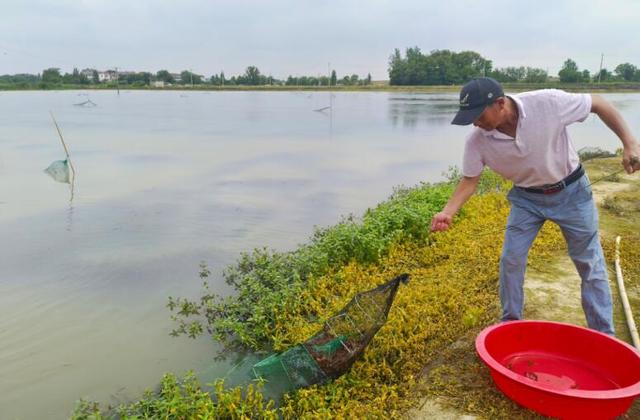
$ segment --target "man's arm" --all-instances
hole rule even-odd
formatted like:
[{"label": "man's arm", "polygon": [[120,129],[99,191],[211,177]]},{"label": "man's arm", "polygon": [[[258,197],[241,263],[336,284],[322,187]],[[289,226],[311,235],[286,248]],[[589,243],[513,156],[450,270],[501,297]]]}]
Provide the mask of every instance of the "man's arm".
[{"label": "man's arm", "polygon": [[640,162],[637,160],[640,155],[640,148],[635,138],[620,113],[607,101],[602,96],[593,94],[591,111],[599,116],[602,121],[619,137],[623,145],[623,165],[627,173],[631,174],[640,168]]},{"label": "man's arm", "polygon": [[475,177],[463,177],[459,183],[444,209],[433,217],[431,225],[431,231],[443,231],[448,229],[452,222],[453,217],[458,211],[474,193],[477,187],[480,177],[481,176]]}]

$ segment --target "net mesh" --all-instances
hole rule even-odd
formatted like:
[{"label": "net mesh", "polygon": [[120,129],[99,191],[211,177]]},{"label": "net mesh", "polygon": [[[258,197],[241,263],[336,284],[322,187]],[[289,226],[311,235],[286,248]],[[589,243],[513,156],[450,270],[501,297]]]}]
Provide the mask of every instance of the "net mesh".
[{"label": "net mesh", "polygon": [[316,384],[324,383],[345,373],[363,352],[373,337],[386,321],[387,317],[400,283],[407,283],[409,275],[403,274],[375,288],[355,295],[345,307],[326,321],[320,331],[303,343],[299,344],[284,352],[272,355],[253,366],[253,373],[256,378],[264,379],[270,387],[277,386],[284,392]]},{"label": "net mesh", "polygon": [[70,183],[70,174],[69,165],[67,160],[58,160],[51,163],[44,171],[46,173],[57,182],[66,183]]}]

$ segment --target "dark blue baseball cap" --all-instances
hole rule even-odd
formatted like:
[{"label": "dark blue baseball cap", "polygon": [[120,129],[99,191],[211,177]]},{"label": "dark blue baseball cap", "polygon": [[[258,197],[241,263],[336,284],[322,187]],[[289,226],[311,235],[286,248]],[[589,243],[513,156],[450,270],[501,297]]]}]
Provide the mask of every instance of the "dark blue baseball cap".
[{"label": "dark blue baseball cap", "polygon": [[483,77],[472,80],[463,86],[460,95],[459,110],[451,123],[455,125],[468,125],[474,122],[480,116],[487,106],[491,105],[497,98],[504,96],[503,90],[500,84],[494,79],[487,77]]}]

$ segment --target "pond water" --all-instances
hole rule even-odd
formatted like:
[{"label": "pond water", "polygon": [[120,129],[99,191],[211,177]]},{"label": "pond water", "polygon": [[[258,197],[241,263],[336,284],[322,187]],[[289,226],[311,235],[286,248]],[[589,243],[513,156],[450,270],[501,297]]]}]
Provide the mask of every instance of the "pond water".
[{"label": "pond water", "polygon": [[[241,251],[263,246],[287,251],[308,238],[314,227],[334,224],[343,214],[359,214],[390,195],[394,186],[441,180],[449,165],[460,165],[464,138],[469,129],[448,125],[456,107],[456,94],[284,92],[110,92],[0,92],[0,319],[0,418],[66,418],[80,396],[115,404],[139,396],[143,389],[156,386],[164,371],[182,373],[191,368],[210,377],[223,376],[233,367],[230,361],[214,361],[216,347],[207,336],[198,340],[168,337],[172,326],[166,306],[167,296],[197,297],[201,284],[197,274],[199,261],[206,261],[217,279],[225,266],[233,262]],[[620,143],[596,117],[591,116],[585,123],[571,126],[576,147],[599,146],[613,151]],[[74,187],[54,181],[42,170],[65,155],[48,111],[53,111],[69,147],[77,175]],[[633,128],[640,122],[640,94],[612,94],[606,96],[616,104]],[[75,106],[91,98],[97,107]],[[220,293],[229,293],[223,282],[215,282]]]}]

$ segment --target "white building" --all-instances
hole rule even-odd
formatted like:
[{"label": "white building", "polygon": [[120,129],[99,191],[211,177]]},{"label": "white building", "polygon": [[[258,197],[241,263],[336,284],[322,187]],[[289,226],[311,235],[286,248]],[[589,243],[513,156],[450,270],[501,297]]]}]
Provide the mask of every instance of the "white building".
[{"label": "white building", "polygon": [[98,73],[99,81],[100,83],[107,82],[115,81],[117,78],[117,72],[113,70],[109,70],[105,71],[102,71]]}]

